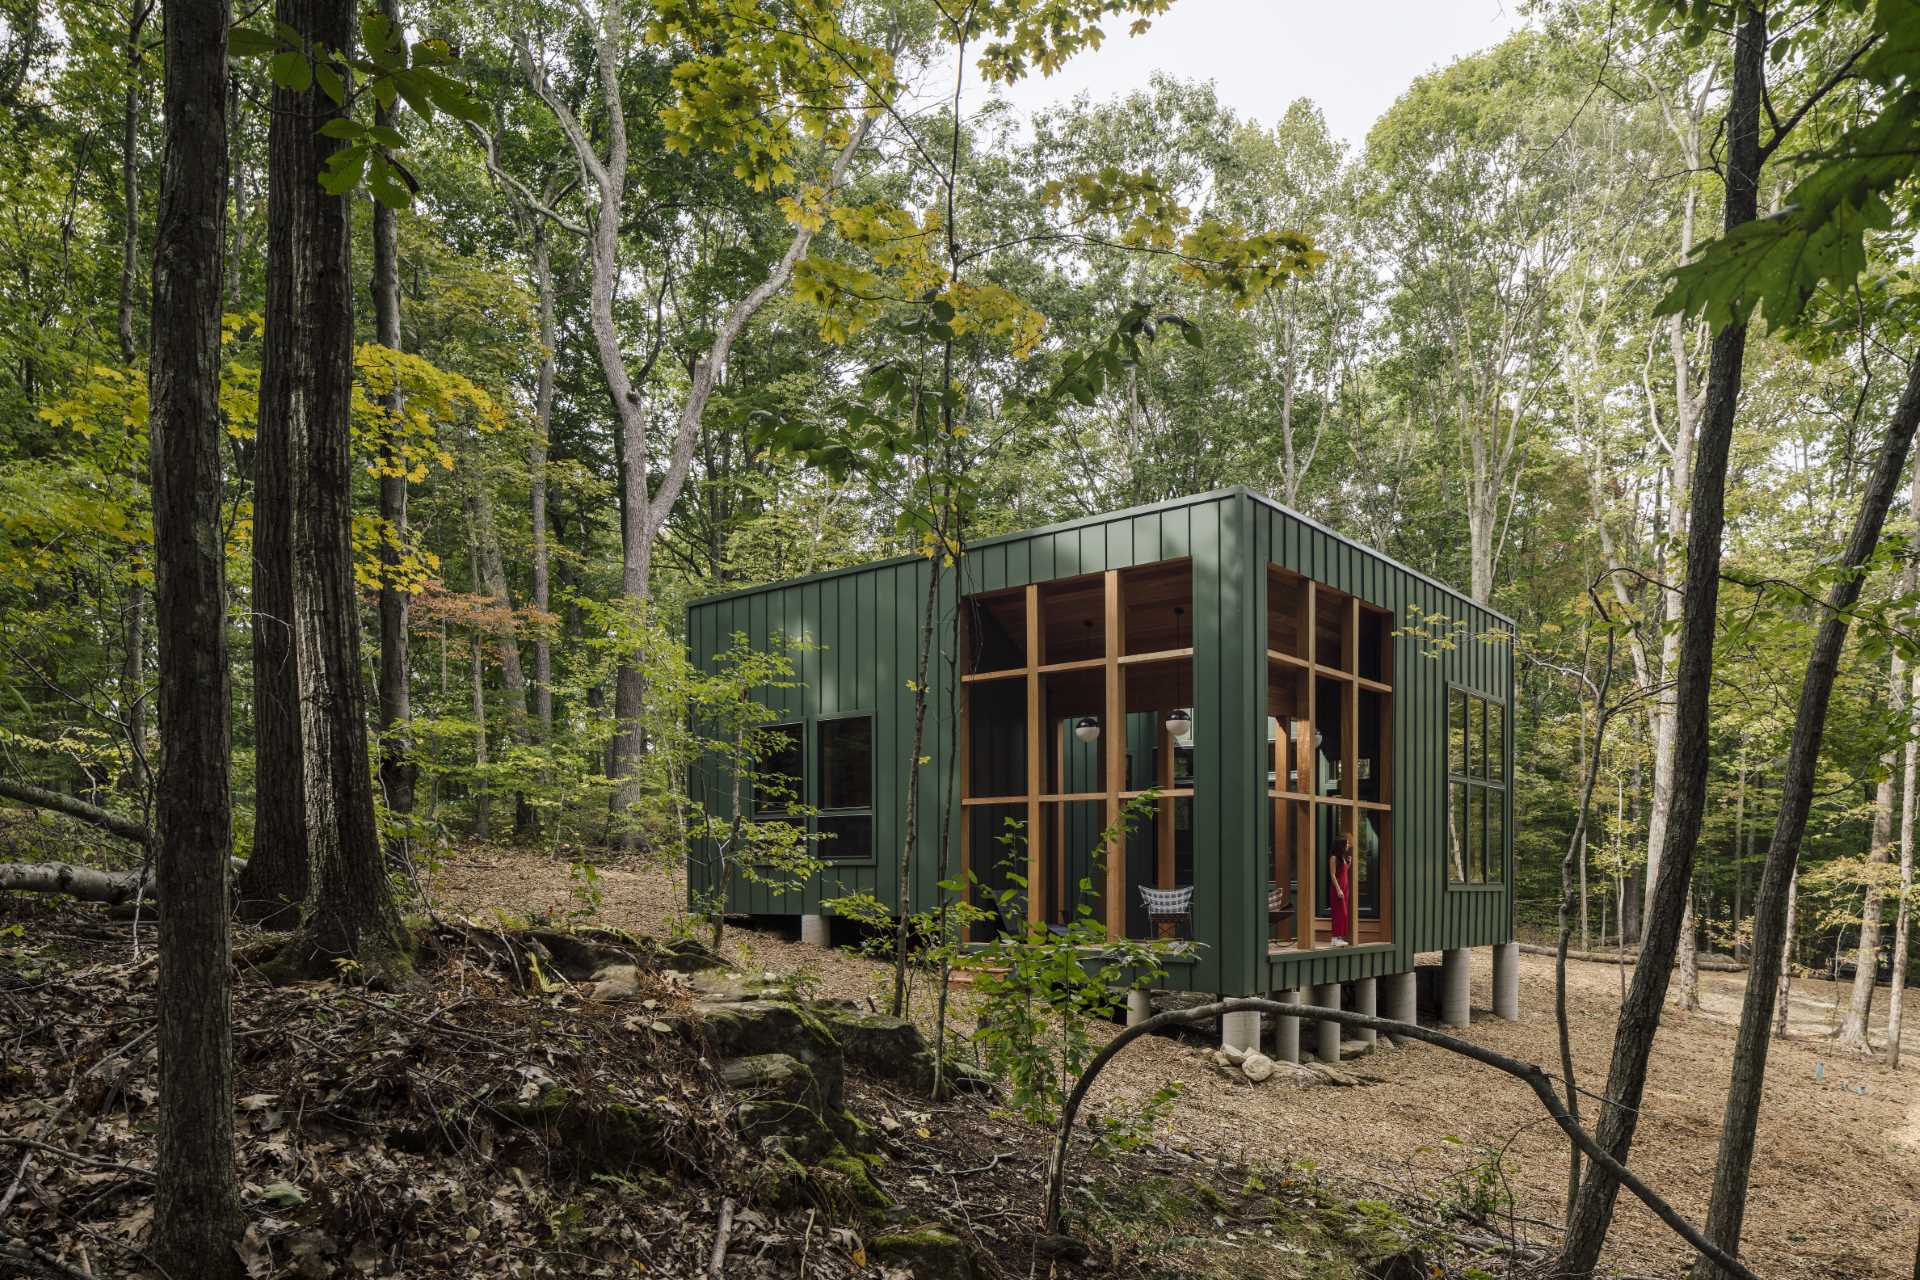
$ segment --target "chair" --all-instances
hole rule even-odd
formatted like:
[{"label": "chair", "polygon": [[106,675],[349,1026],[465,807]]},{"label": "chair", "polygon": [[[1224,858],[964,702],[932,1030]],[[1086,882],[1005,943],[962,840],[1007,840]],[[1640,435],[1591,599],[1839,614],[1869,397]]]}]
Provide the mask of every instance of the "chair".
[{"label": "chair", "polygon": [[1169,925],[1175,929],[1175,937],[1191,937],[1191,910],[1194,888],[1190,885],[1168,890],[1157,889],[1142,885],[1138,887],[1148,918],[1150,936],[1158,937],[1162,926]]}]

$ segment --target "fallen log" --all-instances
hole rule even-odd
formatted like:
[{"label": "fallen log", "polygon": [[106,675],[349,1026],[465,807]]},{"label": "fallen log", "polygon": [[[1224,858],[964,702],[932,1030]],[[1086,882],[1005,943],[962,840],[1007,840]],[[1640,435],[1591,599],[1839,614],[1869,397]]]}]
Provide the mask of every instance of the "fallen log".
[{"label": "fallen log", "polygon": [[87,823],[114,836],[145,846],[150,842],[150,834],[143,824],[130,818],[110,812],[69,795],[44,789],[30,784],[0,779],[0,797],[33,807],[51,810]]},{"label": "fallen log", "polygon": [[[1596,952],[1569,950],[1566,957],[1571,960],[1618,965],[1623,962],[1620,952]],[[1746,972],[1747,965],[1710,957],[1701,957],[1697,962],[1697,968],[1703,971],[1726,972]],[[1555,947],[1519,943],[1519,948],[1524,953],[1553,957],[1557,954]],[[1637,964],[1637,952],[1628,951],[1624,957],[1625,964]]]},{"label": "fallen log", "polygon": [[[65,895],[84,901],[115,905],[154,897],[154,879],[137,868],[124,871],[110,871],[64,863],[0,863],[0,892],[33,892]],[[235,875],[245,864],[244,859],[234,858],[230,864]]]}]

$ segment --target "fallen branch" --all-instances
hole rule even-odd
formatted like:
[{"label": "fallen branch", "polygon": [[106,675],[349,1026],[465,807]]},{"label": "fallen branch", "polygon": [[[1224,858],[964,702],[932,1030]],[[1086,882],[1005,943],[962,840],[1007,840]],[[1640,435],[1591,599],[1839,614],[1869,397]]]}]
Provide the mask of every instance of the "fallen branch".
[{"label": "fallen branch", "polygon": [[151,1170],[139,1167],[99,1159],[74,1152],[36,1140],[5,1135],[0,1135],[0,1144],[49,1153],[64,1161],[117,1172],[152,1183],[154,1175]]},{"label": "fallen branch", "polygon": [[51,810],[79,820],[117,837],[144,846],[150,842],[150,833],[142,823],[88,803],[72,796],[28,784],[0,779],[0,797],[33,807]]},{"label": "fallen branch", "polygon": [[[1566,957],[1570,960],[1610,964],[1625,962],[1630,964],[1637,963],[1637,953],[1630,950],[1626,952],[1600,952],[1569,950]],[[1726,972],[1747,972],[1748,965],[1706,957],[1697,960],[1697,968],[1703,971]],[[1557,954],[1557,948],[1534,944],[1522,943],[1518,946],[1523,953],[1551,957]]]},{"label": "fallen branch", "polygon": [[731,1197],[723,1199],[714,1243],[708,1265],[709,1280],[722,1280],[734,1220],[735,1202]]},{"label": "fallen branch", "polygon": [[1413,1024],[1342,1010],[1290,1004],[1249,996],[1158,1014],[1119,1032],[1091,1060],[1071,1090],[1063,1110],[1049,1174],[1044,1229],[1049,1234],[1060,1232],[1060,1213],[1073,1121],[1095,1077],[1122,1049],[1140,1037],[1174,1025],[1214,1019],[1229,1013],[1252,1012],[1359,1027],[1432,1044],[1512,1075],[1527,1085],[1559,1126],[1592,1163],[1629,1190],[1691,1246],[1737,1280],[1759,1280],[1752,1271],[1705,1236],[1592,1138],[1568,1113],[1554,1089],[1551,1078],[1541,1068],[1456,1037]]},{"label": "fallen branch", "polygon": [[[66,895],[80,900],[114,905],[155,897],[153,877],[140,869],[109,871],[66,863],[0,863],[0,892],[30,892]],[[245,864],[244,860],[235,858],[230,864],[235,875]]]}]

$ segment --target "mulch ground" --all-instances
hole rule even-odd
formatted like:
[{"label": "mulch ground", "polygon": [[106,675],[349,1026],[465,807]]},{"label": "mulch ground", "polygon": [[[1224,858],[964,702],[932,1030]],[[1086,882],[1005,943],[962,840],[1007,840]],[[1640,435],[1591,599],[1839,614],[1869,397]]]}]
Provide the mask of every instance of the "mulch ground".
[{"label": "mulch ground", "polygon": [[[1234,1084],[1206,1067],[1188,1042],[1149,1037],[1096,1085],[1094,1103],[1138,1101],[1169,1082],[1185,1086],[1160,1136],[1172,1147],[1207,1158],[1306,1170],[1404,1202],[1457,1203],[1473,1198],[1477,1176],[1491,1168],[1510,1197],[1512,1231],[1550,1247],[1564,1187],[1566,1148],[1522,1085],[1441,1050],[1418,1046],[1376,1054],[1354,1064],[1368,1087],[1300,1090]],[[1790,1039],[1772,1046],[1747,1221],[1744,1254],[1766,1278],[1907,1280],[1920,1227],[1920,1029],[1909,1029],[1906,1066],[1895,1074],[1880,1061],[1837,1056],[1827,1035],[1842,993],[1824,981],[1798,979],[1791,1002]],[[1695,1222],[1704,1218],[1744,976],[1702,974],[1703,1010],[1687,1014],[1670,1005],[1659,1033],[1633,1160],[1639,1173]],[[442,904],[459,911],[565,912],[572,906],[567,865],[536,854],[487,847],[449,854],[434,883]],[[807,977],[823,995],[881,998],[891,971],[869,959],[803,946],[784,930],[735,928],[725,949],[739,964]],[[1475,956],[1473,1039],[1513,1056],[1547,1064],[1558,1060],[1552,1016],[1553,965],[1546,957],[1522,957],[1522,1022],[1491,1019],[1488,956]],[[1619,1002],[1619,973],[1611,965],[1576,963],[1569,968],[1570,1012],[1577,1072],[1588,1090],[1602,1088]],[[685,923],[685,884],[670,869],[604,867],[598,921],[655,934]],[[1651,1213],[1624,1194],[1607,1256],[1625,1275],[1675,1277],[1685,1269],[1685,1250]]]}]

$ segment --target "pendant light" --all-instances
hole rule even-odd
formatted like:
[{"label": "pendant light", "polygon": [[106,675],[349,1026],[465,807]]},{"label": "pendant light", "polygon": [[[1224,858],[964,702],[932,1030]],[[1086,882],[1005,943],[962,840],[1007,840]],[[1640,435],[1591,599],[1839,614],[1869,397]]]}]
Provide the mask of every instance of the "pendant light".
[{"label": "pendant light", "polygon": [[1075,736],[1083,743],[1092,743],[1098,740],[1101,730],[1100,722],[1096,716],[1082,716],[1076,723],[1074,729]]},{"label": "pendant light", "polygon": [[[1175,740],[1183,742],[1190,739],[1192,730],[1192,717],[1190,711],[1184,705],[1173,708],[1167,715],[1164,724],[1166,730]],[[1174,610],[1177,636],[1181,639],[1177,647],[1185,648],[1184,633],[1184,608],[1176,606]],[[1179,679],[1178,686],[1182,692],[1180,700],[1184,703],[1185,674]],[[1191,658],[1186,660],[1190,667]]]}]

